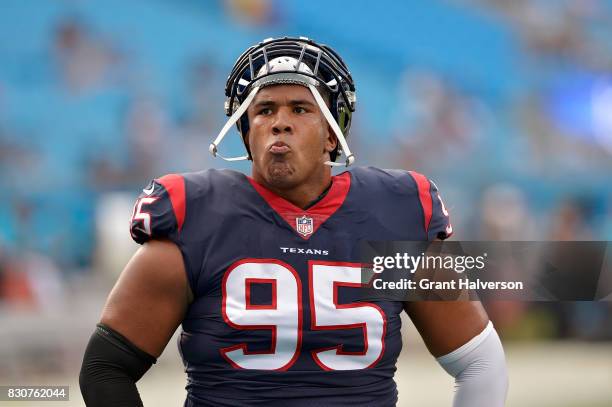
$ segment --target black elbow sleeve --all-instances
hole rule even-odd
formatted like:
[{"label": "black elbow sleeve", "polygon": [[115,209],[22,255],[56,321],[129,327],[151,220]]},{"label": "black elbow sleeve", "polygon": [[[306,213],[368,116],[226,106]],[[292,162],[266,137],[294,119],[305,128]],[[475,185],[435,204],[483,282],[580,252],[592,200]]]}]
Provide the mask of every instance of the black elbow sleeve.
[{"label": "black elbow sleeve", "polygon": [[156,361],[154,357],[138,348],[127,339],[111,328],[102,324],[98,324],[95,331],[92,335],[86,349],[79,377],[79,382],[84,401],[88,407],[106,406],[119,407],[143,406],[135,384]]}]

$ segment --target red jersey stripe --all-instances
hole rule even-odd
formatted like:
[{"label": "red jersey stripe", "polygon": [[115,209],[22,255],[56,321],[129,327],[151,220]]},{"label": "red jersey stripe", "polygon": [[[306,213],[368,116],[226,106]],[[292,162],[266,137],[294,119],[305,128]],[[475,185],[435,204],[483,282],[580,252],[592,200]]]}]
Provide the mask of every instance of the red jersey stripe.
[{"label": "red jersey stripe", "polygon": [[423,175],[419,173],[413,171],[409,171],[410,174],[416,182],[419,195],[420,202],[423,209],[424,219],[424,226],[426,234],[427,234],[432,215],[433,209],[433,205],[430,190],[430,183],[428,179]]},{"label": "red jersey stripe", "polygon": [[186,209],[185,204],[186,200],[185,185],[184,178],[178,174],[168,174],[156,180],[158,181],[168,192],[178,227],[178,231],[181,231],[184,222]]}]

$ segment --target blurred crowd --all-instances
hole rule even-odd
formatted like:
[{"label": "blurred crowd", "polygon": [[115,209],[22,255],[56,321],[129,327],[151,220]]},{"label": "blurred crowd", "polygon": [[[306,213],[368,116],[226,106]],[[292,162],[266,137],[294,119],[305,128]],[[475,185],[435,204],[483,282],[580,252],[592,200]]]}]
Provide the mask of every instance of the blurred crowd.
[{"label": "blurred crowd", "polygon": [[[308,6],[302,11],[294,2],[243,0],[175,3],[163,0],[95,5],[91,2],[39,2],[37,10],[15,0],[7,2],[0,17],[0,181],[3,198],[0,202],[0,304],[41,310],[62,299],[62,283],[73,275],[93,273],[103,256],[100,230],[110,221],[99,216],[102,201],[119,191],[134,199],[152,177],[225,165],[209,158],[206,147],[225,121],[222,113],[224,78],[235,58],[246,46],[267,37],[310,25]],[[436,24],[437,19],[468,21],[472,42],[463,49],[426,49],[398,26],[393,34],[376,28],[367,34],[371,43],[347,34],[346,27],[321,23],[311,37],[337,47],[354,71],[360,101],[350,142],[361,163],[418,170],[436,180],[453,217],[457,240],[612,240],[612,3],[601,0],[478,1],[456,0],[411,5],[434,20],[427,28],[432,37],[453,37],[453,28]],[[537,325],[536,336],[612,339],[612,313],[608,304],[514,304],[492,304],[491,315],[518,338]],[[128,22],[110,11],[113,5],[140,19]],[[498,40],[501,51],[477,42],[490,35]],[[111,213],[128,221],[130,205]],[[496,60],[499,53],[512,56],[512,65]],[[236,136],[226,147],[237,150],[241,144]],[[353,17],[369,19],[364,8]],[[471,65],[460,59],[464,52],[472,58]],[[396,41],[390,49],[376,45]]]}]

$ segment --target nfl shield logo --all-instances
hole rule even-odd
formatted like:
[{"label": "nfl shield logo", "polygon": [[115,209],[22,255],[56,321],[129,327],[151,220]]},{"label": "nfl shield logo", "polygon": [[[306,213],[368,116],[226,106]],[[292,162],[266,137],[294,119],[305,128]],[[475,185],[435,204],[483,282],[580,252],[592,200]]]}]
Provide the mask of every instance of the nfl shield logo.
[{"label": "nfl shield logo", "polygon": [[296,219],[296,228],[297,232],[304,236],[307,236],[313,233],[313,219],[304,215],[304,216],[297,218]]}]

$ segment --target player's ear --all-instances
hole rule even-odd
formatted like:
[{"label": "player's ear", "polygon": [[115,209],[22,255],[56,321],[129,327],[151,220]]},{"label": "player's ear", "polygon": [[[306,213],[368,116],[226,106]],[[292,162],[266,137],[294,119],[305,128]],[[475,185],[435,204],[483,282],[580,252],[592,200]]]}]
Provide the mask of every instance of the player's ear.
[{"label": "player's ear", "polygon": [[[331,126],[327,121],[322,111],[320,110],[321,118],[325,124],[326,128],[325,152],[330,153],[336,149],[338,142],[336,135]],[[328,108],[330,108],[331,104],[331,98],[330,94],[326,91],[322,90],[321,96],[322,96]]]},{"label": "player's ear", "polygon": [[336,147],[338,143],[337,137],[336,136],[333,130],[329,124],[327,126],[326,140],[325,147],[326,152],[331,153]]}]

